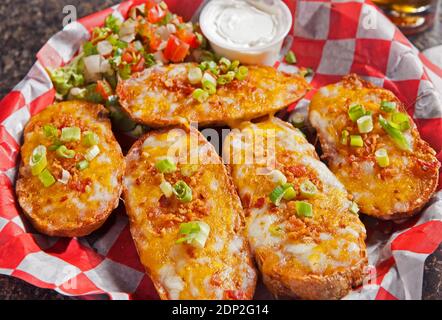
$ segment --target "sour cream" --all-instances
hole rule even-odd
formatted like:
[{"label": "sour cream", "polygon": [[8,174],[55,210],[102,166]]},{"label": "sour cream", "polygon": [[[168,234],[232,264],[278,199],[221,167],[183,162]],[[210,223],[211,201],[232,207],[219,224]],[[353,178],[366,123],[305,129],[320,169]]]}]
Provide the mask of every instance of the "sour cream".
[{"label": "sour cream", "polygon": [[238,59],[245,63],[265,63],[270,64],[277,60],[284,38],[289,32],[292,22],[292,17],[290,12],[286,5],[280,0],[211,0],[201,12],[200,23],[203,32],[210,42],[214,50],[219,54],[231,59]]}]

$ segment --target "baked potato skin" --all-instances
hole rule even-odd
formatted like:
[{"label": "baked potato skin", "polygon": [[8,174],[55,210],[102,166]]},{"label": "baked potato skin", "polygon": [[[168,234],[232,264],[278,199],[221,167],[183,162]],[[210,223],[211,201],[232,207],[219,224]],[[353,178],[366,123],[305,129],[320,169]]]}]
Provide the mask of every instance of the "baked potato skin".
[{"label": "baked potato skin", "polygon": [[[321,88],[313,97],[309,111],[309,118],[312,125],[317,131],[325,159],[330,169],[344,185],[360,207],[362,213],[384,220],[399,219],[409,217],[418,212],[428,201],[435,191],[437,186],[440,165],[435,156],[435,151],[421,138],[413,121],[410,117],[411,129],[404,132],[406,139],[412,142],[412,152],[401,151],[394,142],[380,126],[378,120],[379,114],[386,118],[388,114],[380,109],[381,101],[395,102],[398,111],[406,113],[405,105],[390,91],[377,87],[359,78],[355,75],[350,75],[343,78],[341,82]],[[347,114],[349,106],[354,103],[362,104],[368,110],[372,112],[374,127],[373,131],[367,134],[362,134],[364,141],[364,148],[356,148],[341,144],[339,140],[342,130],[347,130],[352,134],[358,134],[358,128],[349,118]],[[390,165],[382,169],[376,162],[374,152],[380,148],[386,148],[390,159]]]},{"label": "baked potato skin", "polygon": [[117,94],[123,108],[133,120],[154,127],[175,125],[191,121],[196,122],[200,125],[218,125],[229,124],[236,121],[253,119],[277,111],[298,100],[304,96],[309,86],[303,77],[285,74],[270,67],[260,66],[249,66],[249,74],[246,80],[241,81],[235,80],[229,84],[218,87],[217,92],[202,104],[192,98],[192,92],[196,87],[191,85],[187,78],[188,69],[198,66],[192,62],[167,66],[155,66],[124,81],[120,81],[117,88]]},{"label": "baked potato skin", "polygon": [[[230,169],[233,180],[242,201],[246,216],[246,230],[255,260],[261,272],[265,285],[276,297],[308,299],[339,299],[346,295],[351,289],[360,285],[363,279],[367,262],[367,255],[364,241],[366,236],[364,227],[357,215],[349,212],[350,203],[346,190],[319,160],[313,146],[308,143],[299,131],[287,123],[275,118],[270,119],[256,124],[249,123],[243,124],[240,131],[234,131],[226,138],[223,155],[228,157],[226,161]],[[293,184],[298,193],[294,200],[304,200],[299,194],[299,184],[306,180],[314,181],[320,191],[314,198],[306,200],[313,205],[313,218],[298,217],[294,208],[294,201],[283,201],[278,208],[269,200],[269,195],[276,185],[266,173],[266,164],[244,164],[245,157],[235,158],[235,149],[243,154],[244,150],[253,150],[250,145],[242,149],[240,141],[249,141],[245,134],[250,134],[258,141],[257,135],[266,137],[273,135],[272,130],[275,136],[275,159],[268,161],[286,176],[288,182]],[[283,229],[281,233],[274,235],[270,229],[276,226]]]},{"label": "baked potato skin", "polygon": [[[125,163],[120,147],[113,135],[110,122],[107,116],[107,111],[103,106],[79,101],[69,101],[50,106],[30,119],[24,131],[24,143],[21,149],[21,160],[16,187],[16,192],[19,203],[24,213],[38,231],[51,236],[68,237],[79,237],[87,235],[99,228],[118,205],[122,187],[122,181]],[[100,155],[90,162],[89,168],[79,171],[75,166],[86,149],[80,142],[71,142],[67,144],[68,148],[76,150],[76,155],[74,159],[58,159],[53,151],[47,151],[48,168],[57,180],[61,178],[61,170],[65,169],[70,172],[71,178],[66,185],[58,182],[46,189],[36,176],[32,176],[30,171],[29,160],[34,148],[39,145],[49,146],[53,143],[42,133],[42,127],[47,124],[51,124],[59,129],[70,126],[79,126],[82,132],[89,130],[95,132],[99,138],[98,146],[101,151]]]},{"label": "baked potato skin", "polygon": [[[131,231],[140,259],[156,288],[161,299],[253,299],[256,283],[256,273],[251,256],[249,247],[244,235],[244,217],[240,201],[225,167],[214,149],[196,129],[178,128],[170,128],[149,132],[135,143],[126,157],[127,166],[123,191],[126,209],[129,217]],[[204,248],[200,249],[187,244],[177,244],[179,227],[181,223],[190,221],[205,221],[210,227],[210,233]],[[173,195],[169,198],[164,196],[159,187],[163,177],[173,185],[178,180],[184,180],[192,189],[192,201],[188,203],[180,203]],[[155,159],[166,156],[173,144],[176,149],[177,172],[162,175],[155,167]],[[195,139],[188,156],[197,154],[202,164],[185,165],[186,155],[183,148],[187,148],[191,139]],[[184,167],[191,168],[191,175],[181,173]],[[167,138],[172,137],[171,142]]]}]

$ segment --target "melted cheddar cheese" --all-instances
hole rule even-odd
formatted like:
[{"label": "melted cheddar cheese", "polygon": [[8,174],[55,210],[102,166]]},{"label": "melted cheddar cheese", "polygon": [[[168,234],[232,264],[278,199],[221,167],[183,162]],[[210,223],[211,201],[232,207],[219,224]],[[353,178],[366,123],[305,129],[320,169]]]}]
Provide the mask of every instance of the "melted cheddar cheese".
[{"label": "melted cheddar cheese", "polygon": [[134,120],[152,126],[160,126],[176,124],[191,121],[197,122],[201,125],[214,124],[224,124],[236,120],[252,119],[281,109],[301,98],[309,87],[303,77],[285,74],[277,71],[273,68],[261,66],[248,66],[249,74],[245,80],[235,80],[226,85],[219,86],[216,94],[210,96],[207,101],[200,103],[191,96],[196,87],[190,84],[187,78],[188,71],[197,65],[192,63],[163,66],[155,66],[127,80],[119,82],[117,93],[122,106]]},{"label": "melted cheddar cheese", "polygon": [[[318,158],[313,146],[309,144],[299,130],[276,118],[255,124],[251,123],[244,124],[240,130],[235,130],[228,136],[224,145],[224,154],[231,169],[232,178],[241,198],[246,214],[248,240],[263,275],[265,283],[274,294],[281,294],[281,288],[285,288],[285,294],[303,298],[328,298],[327,293],[316,293],[314,289],[308,292],[300,287],[303,280],[306,287],[312,277],[333,278],[336,274],[348,272],[354,268],[362,269],[366,255],[364,240],[365,236],[365,229],[358,216],[349,212],[350,202],[343,186]],[[297,192],[297,196],[289,201],[283,200],[278,207],[270,199],[269,195],[278,185],[268,172],[281,171]],[[305,217],[297,215],[295,207],[296,201],[308,201],[313,207],[313,217]],[[307,180],[313,182],[317,188],[317,194],[310,198],[303,197],[299,191],[300,185]],[[261,143],[270,160],[264,163],[253,163],[245,161],[247,157],[246,152],[252,152],[254,159],[259,159],[259,152]],[[357,284],[361,279],[355,276],[344,291]]]},{"label": "melted cheddar cheese", "polygon": [[[19,202],[24,211],[38,230],[49,235],[66,236],[80,236],[88,234],[100,226],[111,212],[118,205],[124,168],[124,159],[120,148],[112,133],[106,110],[101,106],[78,101],[69,101],[50,106],[33,117],[27,125],[24,132],[24,143],[21,149],[21,162],[16,190]],[[55,151],[50,151],[50,147],[55,142],[44,135],[43,125],[52,125],[60,132],[63,128],[76,126],[80,128],[81,132],[92,131],[98,136],[99,140],[97,146],[100,150],[99,155],[89,163],[89,167],[81,171],[75,166],[78,162],[84,160],[84,156],[88,148],[79,141],[64,143],[67,148],[75,151],[75,157],[71,159],[58,158]],[[34,149],[41,144],[47,148],[47,168],[57,180],[61,179],[63,170],[69,172],[70,178],[66,183],[56,182],[49,187],[45,188],[37,176],[31,175],[30,158]]]},{"label": "melted cheddar cheese", "polygon": [[[252,299],[255,286],[256,276],[247,244],[243,234],[243,217],[241,204],[225,168],[213,147],[196,129],[176,129],[153,131],[137,142],[127,156],[127,169],[124,181],[124,198],[131,225],[131,231],[142,262],[153,281],[162,299]],[[210,226],[210,232],[204,247],[198,248],[186,243],[178,243],[180,223],[202,220]],[[160,188],[161,181],[167,181],[173,185],[181,179],[192,189],[192,201],[185,203],[173,196],[167,197]],[[154,164],[166,157],[176,163],[177,171],[170,173],[160,173]]]},{"label": "melted cheddar cheese", "polygon": [[[338,83],[321,88],[314,96],[310,105],[309,118],[311,123],[318,133],[322,148],[330,169],[338,178],[352,195],[363,213],[383,219],[400,218],[414,213],[426,203],[434,191],[437,185],[439,164],[435,157],[435,153],[427,143],[421,139],[414,123],[410,117],[411,129],[402,132],[411,147],[411,152],[403,151],[397,147],[392,139],[380,125],[378,120],[380,115],[387,119],[390,114],[380,109],[382,100],[395,103],[398,111],[406,113],[405,107],[390,91],[376,87],[360,79],[354,75],[350,75]],[[374,127],[372,131],[361,135],[365,145],[359,149],[340,143],[341,132],[346,129],[350,134],[359,134],[357,125],[348,116],[349,106],[359,104],[372,114]],[[376,162],[375,151],[381,148],[387,150],[390,163],[388,167],[380,167]]]}]

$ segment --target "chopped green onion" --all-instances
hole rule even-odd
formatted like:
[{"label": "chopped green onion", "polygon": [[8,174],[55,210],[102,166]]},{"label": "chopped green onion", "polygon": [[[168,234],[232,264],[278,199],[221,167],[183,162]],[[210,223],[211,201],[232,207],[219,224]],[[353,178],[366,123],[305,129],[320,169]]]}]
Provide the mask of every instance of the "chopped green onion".
[{"label": "chopped green onion", "polygon": [[395,102],[383,101],[381,103],[381,110],[388,113],[392,112],[396,110],[396,104]]},{"label": "chopped green onion", "polygon": [[160,185],[160,188],[162,192],[167,198],[171,197],[173,193],[173,189],[172,185],[168,182],[166,181],[162,181]]},{"label": "chopped green onion", "polygon": [[379,166],[381,167],[385,167],[389,166],[389,157],[386,149],[382,148],[380,149],[378,149],[375,153],[376,160]]},{"label": "chopped green onion", "polygon": [[350,205],[349,211],[354,214],[358,214],[359,212],[359,208],[357,204],[355,203],[357,202],[352,202],[351,207]]},{"label": "chopped green onion", "polygon": [[98,146],[96,144],[88,149],[87,150],[84,156],[86,160],[91,161],[95,158],[97,157],[100,152],[100,150]]},{"label": "chopped green onion", "polygon": [[86,160],[81,160],[83,161],[78,162],[76,166],[77,169],[81,171],[84,170],[89,167],[89,162]]},{"label": "chopped green onion", "polygon": [[45,187],[49,187],[55,183],[56,181],[56,180],[53,175],[52,175],[48,169],[44,169],[38,176],[39,179]]},{"label": "chopped green onion", "polygon": [[350,118],[353,122],[357,121],[358,119],[366,114],[365,108],[361,105],[359,104],[355,104],[351,106],[350,105],[348,112],[348,114]]},{"label": "chopped green onion", "polygon": [[316,185],[311,182],[310,180],[305,180],[307,181],[302,182],[300,186],[300,191],[302,196],[308,198],[312,197],[317,194],[318,189],[317,189]]},{"label": "chopped green onion", "polygon": [[191,84],[197,84],[201,82],[203,75],[201,69],[197,67],[193,68],[191,68],[188,73],[188,79]]},{"label": "chopped green onion", "polygon": [[295,113],[289,117],[291,118],[289,119],[293,126],[297,128],[303,128],[305,123],[305,118],[306,118],[304,114],[300,113]]},{"label": "chopped green onion", "polygon": [[372,116],[370,115],[366,115],[364,116],[363,116],[358,119],[357,118],[357,123],[358,129],[360,133],[368,133],[372,131],[373,129],[373,123]]},{"label": "chopped green onion", "polygon": [[224,72],[228,71],[231,65],[231,61],[228,59],[224,57],[222,57],[219,61],[218,63],[222,72]]},{"label": "chopped green onion", "polygon": [[31,172],[33,176],[35,176],[39,174],[46,168],[47,164],[46,151],[46,147],[42,145],[39,145],[34,149],[30,158],[30,162],[29,163],[31,168]]},{"label": "chopped green onion", "polygon": [[295,55],[293,51],[290,50],[286,55],[285,57],[285,61],[290,64],[296,64],[297,60]]},{"label": "chopped green onion", "polygon": [[[292,184],[288,183],[286,183],[278,186],[270,193],[269,197],[271,201],[275,206],[279,206],[282,199],[285,197],[286,193],[288,193],[288,198],[289,196],[290,200],[296,196],[296,193],[294,189]],[[288,190],[291,188],[293,190]]]},{"label": "chopped green onion", "polygon": [[272,236],[277,237],[281,237],[283,234],[283,228],[279,225],[272,224],[269,228],[269,231]]},{"label": "chopped green onion", "polygon": [[156,162],[155,167],[159,172],[164,173],[171,173],[175,172],[177,168],[175,163],[172,159],[168,158],[166,158]]},{"label": "chopped green onion", "polygon": [[285,175],[280,171],[275,169],[270,172],[269,177],[271,178],[272,182],[278,185],[282,185],[286,183],[287,181],[287,179]]},{"label": "chopped green onion", "polygon": [[308,203],[310,202],[300,201],[296,201],[295,206],[296,204],[296,211],[298,216],[308,217],[312,217],[313,215],[312,204]]},{"label": "chopped green onion", "polygon": [[105,20],[105,27],[111,29],[114,33],[118,34],[120,30],[120,27],[122,23],[119,19],[115,17],[111,14]]},{"label": "chopped green onion", "polygon": [[351,135],[350,138],[350,145],[353,147],[363,147],[364,143],[362,137],[359,135]]},{"label": "chopped green onion", "polygon": [[202,221],[191,221],[193,222],[183,223],[180,225],[179,234],[184,236],[175,241],[178,243],[186,243],[198,248],[202,249],[204,247],[209,235],[210,231],[210,226],[206,223]]},{"label": "chopped green onion", "polygon": [[79,141],[81,137],[81,131],[79,127],[64,127],[66,128],[62,128],[62,131],[60,140],[63,142]]},{"label": "chopped green onion", "polygon": [[240,66],[237,71],[235,76],[237,80],[241,81],[245,79],[246,79],[247,76],[249,71],[247,67],[243,66]]},{"label": "chopped green onion", "polygon": [[411,128],[411,126],[408,114],[400,112],[396,112],[392,114],[391,119],[392,122],[398,125],[398,126],[401,131],[405,131]]},{"label": "chopped green onion", "polygon": [[59,141],[55,141],[53,144],[48,147],[48,150],[51,151],[55,151],[63,144]]},{"label": "chopped green onion", "polygon": [[398,147],[402,150],[407,151],[411,151],[411,147],[410,144],[400,130],[392,125],[392,123],[388,121],[381,116],[379,116],[379,123],[382,127],[392,139]]},{"label": "chopped green onion", "polygon": [[348,130],[343,130],[341,134],[341,136],[340,143],[344,145],[347,145],[348,144],[348,140],[349,136],[350,135]]},{"label": "chopped green onion", "polygon": [[186,203],[192,201],[192,189],[183,181],[179,181],[174,185],[173,189],[175,189],[173,191],[177,198],[182,202]]},{"label": "chopped green onion", "polygon": [[291,185],[285,189],[283,197],[284,200],[289,201],[295,198],[297,194],[297,193],[293,186]]},{"label": "chopped green onion", "polygon": [[217,79],[217,84],[221,85],[225,85],[225,84],[229,83],[234,80],[235,76],[235,72],[231,71],[228,71],[226,74],[222,75],[220,75]]},{"label": "chopped green onion", "polygon": [[202,84],[203,89],[210,95],[212,95],[216,93],[216,85],[209,81],[203,81]]},{"label": "chopped green onion", "polygon": [[192,96],[194,99],[201,103],[205,101],[209,98],[209,93],[206,91],[202,89],[198,88],[193,91]]},{"label": "chopped green onion", "polygon": [[94,145],[97,145],[99,141],[99,138],[97,134],[91,131],[87,131],[83,133],[83,137],[82,141],[84,146],[90,147]]},{"label": "chopped green onion", "polygon": [[62,145],[56,149],[56,155],[61,158],[65,158],[70,159],[74,158],[75,154],[75,151],[73,150],[69,150],[66,146]]},{"label": "chopped green onion", "polygon": [[238,67],[239,67],[240,63],[241,62],[237,60],[233,60],[231,64],[229,70],[234,71],[236,72]]},{"label": "chopped green onion", "polygon": [[43,126],[43,132],[46,138],[51,138],[49,139],[56,138],[58,135],[58,131],[56,127],[50,124],[48,124]]}]

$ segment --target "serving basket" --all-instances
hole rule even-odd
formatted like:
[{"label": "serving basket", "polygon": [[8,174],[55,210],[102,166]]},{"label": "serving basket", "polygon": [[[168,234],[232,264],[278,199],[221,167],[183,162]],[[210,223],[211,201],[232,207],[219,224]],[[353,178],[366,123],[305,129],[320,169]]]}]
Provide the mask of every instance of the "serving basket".
[{"label": "serving basket", "polygon": [[[122,19],[126,17],[131,6],[142,4],[144,0],[131,0],[93,14],[70,24],[51,38],[37,54],[37,60],[25,78],[0,101],[0,273],[19,278],[39,287],[53,289],[63,294],[98,299],[158,299],[158,295],[140,263],[129,229],[127,218],[122,203],[100,230],[84,238],[54,238],[37,233],[23,216],[17,202],[14,189],[24,126],[32,116],[54,102],[55,92],[46,69],[62,66],[70,61],[80,48],[80,44],[88,39],[93,28],[102,25],[106,16],[111,14]],[[407,106],[407,111],[413,118],[422,136],[436,151],[438,159],[442,161],[442,70],[429,62],[370,1],[322,0],[286,0],[293,15],[294,24],[286,44],[295,52],[299,66],[312,68],[314,72],[311,82],[314,88],[338,81],[345,75],[354,72],[370,82],[394,92]],[[424,265],[427,257],[437,249],[442,241],[442,194],[439,183],[438,191],[420,214],[410,219],[397,222],[388,222],[362,217],[367,229],[367,245],[369,260],[368,276],[363,286],[352,291],[345,299],[421,299]],[[168,0],[170,11],[180,14],[186,19],[196,19],[205,1],[197,0]],[[307,109],[313,90],[297,104],[289,107],[287,111]],[[296,71],[295,67],[279,62],[274,67],[286,72]],[[260,284],[255,295],[257,299],[271,297]]]}]

